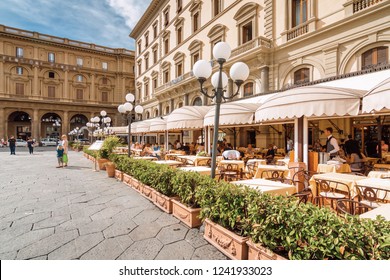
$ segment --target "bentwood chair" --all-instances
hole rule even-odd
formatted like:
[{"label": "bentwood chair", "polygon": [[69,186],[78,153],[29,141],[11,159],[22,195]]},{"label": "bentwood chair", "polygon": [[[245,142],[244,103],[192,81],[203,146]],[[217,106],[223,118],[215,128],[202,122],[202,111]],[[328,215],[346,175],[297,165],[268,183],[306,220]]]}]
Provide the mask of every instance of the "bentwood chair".
[{"label": "bentwood chair", "polygon": [[283,183],[285,179],[284,174],[285,171],[281,170],[263,170],[261,174],[261,178],[268,179],[266,180],[278,181]]},{"label": "bentwood chair", "polygon": [[377,187],[367,186],[357,185],[356,188],[357,188],[358,196],[360,203],[367,206],[367,207],[376,208],[382,205],[390,202],[390,190]]},{"label": "bentwood chair", "polygon": [[335,209],[334,201],[342,199],[350,199],[350,191],[348,186],[344,183],[336,181],[319,179],[315,179],[317,191],[317,196],[313,200],[314,204],[315,203],[320,207],[325,205],[325,202],[330,202],[331,208]]},{"label": "bentwood chair", "polygon": [[336,203],[336,209],[338,214],[344,216],[345,214],[350,215],[360,215],[368,211],[368,210],[372,210],[372,208],[368,206],[363,204],[360,202],[356,200],[346,199],[338,199]]}]

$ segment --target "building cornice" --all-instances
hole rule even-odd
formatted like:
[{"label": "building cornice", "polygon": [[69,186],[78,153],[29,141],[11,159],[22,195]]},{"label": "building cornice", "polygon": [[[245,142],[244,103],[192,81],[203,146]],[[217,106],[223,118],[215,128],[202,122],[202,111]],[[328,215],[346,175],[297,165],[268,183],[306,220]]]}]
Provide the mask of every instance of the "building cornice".
[{"label": "building cornice", "polygon": [[163,0],[153,0],[150,4],[147,9],[144,13],[143,15],[132,30],[128,37],[130,37],[136,40],[140,35],[146,25],[149,26],[150,22],[156,15],[162,6],[163,6],[169,1]]},{"label": "building cornice", "polygon": [[107,47],[84,42],[74,40],[66,38],[62,38],[41,33],[24,30],[2,25],[0,25],[0,37],[3,37],[21,40],[28,41],[36,43],[43,44],[85,52],[95,53],[100,55],[117,56],[122,56],[131,58],[135,56],[135,51],[122,48],[111,48]]}]

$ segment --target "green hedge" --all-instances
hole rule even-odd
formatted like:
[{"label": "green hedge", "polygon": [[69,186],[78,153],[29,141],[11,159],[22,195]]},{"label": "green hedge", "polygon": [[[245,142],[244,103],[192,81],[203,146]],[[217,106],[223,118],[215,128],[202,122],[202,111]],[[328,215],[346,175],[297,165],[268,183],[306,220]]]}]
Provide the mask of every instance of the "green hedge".
[{"label": "green hedge", "polygon": [[201,218],[208,218],[224,227],[241,235],[251,237],[255,243],[259,243],[279,254],[291,259],[390,259],[390,223],[382,218],[374,220],[348,216],[340,217],[330,209],[317,207],[311,204],[298,204],[296,199],[262,194],[255,190],[242,186],[234,185],[223,181],[219,182],[194,172],[185,172],[152,162],[141,160],[135,160],[126,156],[111,154],[110,159],[116,163],[117,168],[166,195],[171,196],[177,195],[183,203],[193,207],[201,206]]}]

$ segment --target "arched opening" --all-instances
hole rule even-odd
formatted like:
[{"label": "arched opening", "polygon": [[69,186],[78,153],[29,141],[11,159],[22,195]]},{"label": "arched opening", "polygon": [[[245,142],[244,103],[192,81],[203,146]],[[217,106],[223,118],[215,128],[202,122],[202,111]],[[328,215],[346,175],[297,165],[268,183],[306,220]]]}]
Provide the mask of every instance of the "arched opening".
[{"label": "arched opening", "polygon": [[[78,136],[78,139],[88,139],[89,135],[89,133],[87,129],[80,130],[82,127],[86,126],[87,121],[88,123],[88,119],[85,115],[79,114],[75,114],[70,120],[70,131],[75,130],[73,129],[79,128],[80,133]],[[67,133],[66,131],[65,133]]]},{"label": "arched opening", "polygon": [[17,111],[12,113],[11,113],[8,118],[8,137],[14,134],[15,138],[18,138],[26,140],[29,137],[31,137],[31,118],[29,114],[23,111]]},{"label": "arched opening", "polygon": [[203,104],[202,99],[200,97],[196,97],[193,102],[193,106],[202,106]]},{"label": "arched opening", "polygon": [[50,112],[43,115],[41,119],[41,129],[40,133],[41,137],[48,138],[54,138],[58,139],[60,138],[61,130],[61,125],[62,121],[59,115],[55,113]]}]

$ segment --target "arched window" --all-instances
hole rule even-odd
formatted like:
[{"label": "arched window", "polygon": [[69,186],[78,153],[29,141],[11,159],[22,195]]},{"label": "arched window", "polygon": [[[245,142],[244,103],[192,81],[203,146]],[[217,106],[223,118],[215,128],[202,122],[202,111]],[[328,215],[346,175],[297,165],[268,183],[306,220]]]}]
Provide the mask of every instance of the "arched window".
[{"label": "arched window", "polygon": [[309,70],[309,68],[302,68],[294,72],[294,84],[299,84],[306,83],[310,81]]},{"label": "arched window", "polygon": [[388,47],[382,47],[384,46],[380,47],[373,48],[367,51],[362,54],[362,70],[366,69],[382,64],[387,64],[388,62]]},{"label": "arched window", "polygon": [[253,95],[253,88],[254,86],[253,82],[248,82],[250,83],[246,83],[244,86],[244,97]]},{"label": "arched window", "polygon": [[150,117],[150,112],[148,110],[146,113],[146,119],[149,119]]},{"label": "arched window", "polygon": [[193,102],[193,106],[202,106],[203,104],[202,99],[200,97],[196,97]]}]

